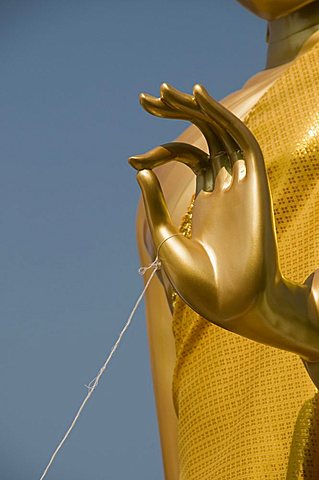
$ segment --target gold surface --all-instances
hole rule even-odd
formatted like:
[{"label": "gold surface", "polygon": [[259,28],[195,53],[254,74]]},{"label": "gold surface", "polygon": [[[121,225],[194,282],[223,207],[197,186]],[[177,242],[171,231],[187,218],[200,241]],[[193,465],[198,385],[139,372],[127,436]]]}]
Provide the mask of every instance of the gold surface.
[{"label": "gold surface", "polygon": [[255,14],[267,20],[271,20],[276,19],[280,17],[285,16],[313,2],[315,0],[238,0],[239,4],[240,3]]},{"label": "gold surface", "polygon": [[[177,431],[178,426],[172,398],[172,381],[175,362],[175,343],[171,327],[172,317],[165,292],[159,278],[154,277],[146,294],[145,302],[147,331],[148,335],[153,384],[162,453],[165,480],[175,480],[179,478],[178,470]],[[156,173],[159,178],[175,225],[179,225],[182,217],[189,205],[190,199],[195,189],[195,181],[193,172],[181,163],[176,162],[156,168]],[[249,110],[269,87],[283,72],[290,65],[286,64],[278,68],[262,71],[255,75],[239,90],[232,93],[221,102],[240,118],[244,118]],[[146,265],[152,262],[154,250],[147,224],[142,198],[139,204],[137,218],[137,242],[142,265]],[[196,127],[190,126],[181,135],[178,140],[182,142],[187,142],[207,151],[205,139]],[[299,54],[303,54],[317,43],[319,36],[318,31],[305,42]],[[316,379],[319,377],[316,371]]]},{"label": "gold surface", "polygon": [[[295,2],[299,9],[289,14],[273,20],[268,23],[267,36],[268,47],[267,56],[267,69],[288,62],[295,58],[304,43],[319,27],[319,1],[317,0],[303,5],[299,5],[303,2]],[[273,5],[277,8],[285,8],[284,2],[276,1]],[[293,2],[288,1],[286,7],[293,4]],[[269,8],[272,3],[267,1]]]},{"label": "gold surface", "polygon": [[[148,222],[155,248],[163,265],[163,269],[173,288],[190,307],[209,321],[235,333],[262,343],[297,353],[307,361],[318,362],[319,358],[318,308],[311,293],[311,286],[288,280],[282,273],[279,266],[272,205],[264,161],[259,145],[249,129],[236,117],[208,95],[203,86],[195,86],[193,96],[182,93],[165,84],[161,88],[161,97],[157,99],[148,95],[141,95],[141,103],[149,112],[161,117],[188,119],[199,127],[208,142],[209,155],[188,144],[169,144],[175,148],[158,147],[143,155],[131,158],[130,163],[139,170],[137,178],[142,190]],[[194,217],[191,240],[177,235],[177,230],[172,221],[157,177],[149,168],[157,166],[159,162],[170,162],[176,158],[183,161],[197,173],[197,196],[194,206]],[[244,160],[237,160],[243,156]]]},{"label": "gold surface", "polygon": [[[315,390],[296,356],[249,341],[209,324],[178,299],[176,303],[174,321],[177,355],[173,386],[175,404],[179,417],[180,479],[194,480],[203,479],[269,480],[318,479],[318,395],[312,400]],[[246,118],[246,123],[258,139],[265,157],[274,205],[281,269],[287,277],[300,282],[319,265],[319,154],[318,141],[319,123],[317,94],[319,86],[318,70],[319,44],[294,63],[268,91]],[[189,220],[183,226],[184,230],[189,227]]]},{"label": "gold surface", "polygon": [[[177,350],[177,362],[174,385],[174,397],[179,416],[179,442],[181,478],[193,479],[206,478],[224,479],[228,478],[285,479],[289,453],[289,446],[297,416],[305,400],[313,395],[314,387],[305,374],[301,363],[296,356],[263,346],[219,329],[194,313],[178,300],[174,322]],[[245,121],[259,141],[266,160],[275,210],[281,268],[285,276],[299,283],[318,266],[318,193],[317,189],[318,157],[317,133],[318,129],[318,104],[314,100],[318,91],[318,77],[317,73],[318,45],[294,63],[258,103]]]},{"label": "gold surface", "polygon": [[288,466],[287,476],[288,480],[298,480],[302,479],[311,480],[319,478],[319,396],[318,392],[310,400],[306,401],[299,413],[295,427],[291,447]]}]

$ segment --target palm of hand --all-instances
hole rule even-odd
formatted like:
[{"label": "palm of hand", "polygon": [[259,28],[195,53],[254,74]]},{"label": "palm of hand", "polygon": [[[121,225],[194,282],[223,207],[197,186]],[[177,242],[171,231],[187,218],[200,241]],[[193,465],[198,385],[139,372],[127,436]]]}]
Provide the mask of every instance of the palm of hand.
[{"label": "palm of hand", "polygon": [[[264,207],[259,200],[258,193],[244,178],[238,181],[238,173],[234,175],[230,185],[228,175],[221,171],[212,193],[201,192],[196,199],[193,210],[192,235],[193,241],[198,242],[203,246],[208,255],[213,266],[215,283],[214,288],[214,313],[218,318],[218,323],[240,316],[254,303],[267,286],[267,281],[272,285],[274,274],[278,274],[277,259],[277,253],[271,224],[266,229]],[[234,167],[235,172],[240,169],[240,159]],[[271,214],[267,220],[271,222]],[[225,185],[225,176],[228,189]]]},{"label": "palm of hand", "polygon": [[[165,271],[173,287],[192,308],[209,320],[226,327],[228,320],[243,316],[266,290],[271,289],[280,275],[277,258],[277,251],[271,202],[266,172],[261,151],[254,137],[241,121],[210,97],[202,87],[195,85],[194,96],[183,94],[164,84],[159,99],[146,95],[141,96],[141,102],[145,109],[158,116],[189,120],[201,130],[208,144],[209,154],[187,144],[175,143],[158,147],[144,155],[130,158],[130,162],[139,172],[137,178],[142,190],[149,225],[156,251],[161,246],[160,257]],[[173,160],[183,162],[191,168],[197,176],[197,196],[194,204],[191,241],[177,236],[177,229],[172,225],[164,198],[156,177],[151,168]]]}]

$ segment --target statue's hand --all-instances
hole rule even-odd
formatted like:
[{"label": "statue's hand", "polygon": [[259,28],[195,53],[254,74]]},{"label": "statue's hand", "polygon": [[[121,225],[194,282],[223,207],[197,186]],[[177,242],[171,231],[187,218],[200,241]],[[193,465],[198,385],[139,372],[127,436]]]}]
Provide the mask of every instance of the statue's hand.
[{"label": "statue's hand", "polygon": [[[142,191],[148,221],[155,249],[159,251],[159,256],[165,272],[173,287],[189,306],[208,320],[227,329],[257,341],[298,353],[308,360],[319,360],[319,340],[317,318],[308,316],[313,306],[309,306],[310,288],[306,285],[295,285],[282,278],[279,268],[272,207],[266,171],[261,150],[253,135],[241,121],[209,96],[202,86],[195,86],[193,96],[183,94],[168,86],[163,84],[159,100],[143,94],[141,101],[145,109],[158,116],[187,119],[200,128],[206,139],[209,149],[209,155],[194,147],[177,143],[159,147],[144,155],[130,158],[130,164],[139,170],[137,178]],[[191,167],[197,176],[197,195],[193,209],[192,238],[188,239],[178,235],[178,231],[172,222],[157,178],[151,169],[170,160],[181,161]]]}]

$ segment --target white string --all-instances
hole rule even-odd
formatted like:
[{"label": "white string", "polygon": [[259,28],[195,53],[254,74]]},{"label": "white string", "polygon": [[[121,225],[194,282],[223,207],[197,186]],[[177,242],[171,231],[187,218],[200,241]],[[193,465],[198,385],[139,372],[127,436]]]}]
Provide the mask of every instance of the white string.
[{"label": "white string", "polygon": [[152,268],[155,268],[155,271],[160,268],[161,265],[159,260],[157,256],[153,262],[148,266],[141,267],[138,269],[138,273],[143,276],[146,272],[148,270]]},{"label": "white string", "polygon": [[[141,267],[138,272],[143,276],[148,269],[153,268],[149,278],[146,283],[142,292],[138,298],[130,314],[126,323],[122,329],[105,362],[94,379],[91,380],[87,386],[88,392],[68,429],[52,455],[40,479],[40,480],[44,479],[56,456],[64,444],[75,425],[81,413],[89,399],[98,385],[100,379],[106,369],[122,338],[128,328],[135,313],[149,285],[157,270],[161,269],[161,264],[157,255],[154,261],[147,267]],[[169,237],[160,244],[158,251],[158,253],[161,246]]]}]

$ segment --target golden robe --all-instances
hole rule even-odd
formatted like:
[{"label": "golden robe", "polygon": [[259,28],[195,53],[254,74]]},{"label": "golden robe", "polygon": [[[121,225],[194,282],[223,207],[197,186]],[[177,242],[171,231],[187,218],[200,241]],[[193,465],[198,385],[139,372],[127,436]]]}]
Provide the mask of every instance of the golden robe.
[{"label": "golden robe", "polygon": [[[175,303],[173,329],[176,345],[176,362],[173,381],[173,397],[178,420],[178,440],[180,480],[270,480],[319,479],[319,445],[318,441],[319,419],[316,391],[299,357],[293,354],[256,343],[213,325],[199,316],[178,298]],[[259,142],[266,162],[274,208],[281,270],[285,277],[300,283],[319,266],[319,43],[296,59],[274,83],[251,110],[244,120]],[[191,233],[191,209],[184,219],[181,229],[186,235]]]}]

